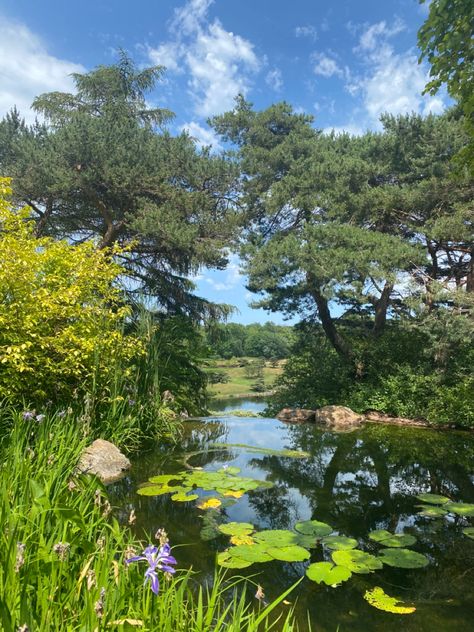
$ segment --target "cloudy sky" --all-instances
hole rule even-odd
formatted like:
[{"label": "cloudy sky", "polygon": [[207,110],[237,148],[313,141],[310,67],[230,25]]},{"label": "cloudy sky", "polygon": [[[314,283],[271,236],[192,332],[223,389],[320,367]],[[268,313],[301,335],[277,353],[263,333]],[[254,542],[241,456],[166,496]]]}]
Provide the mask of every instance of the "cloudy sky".
[{"label": "cloudy sky", "polygon": [[[317,128],[345,130],[357,135],[368,129],[380,129],[379,117],[382,112],[441,113],[448,103],[445,95],[421,96],[427,74],[427,67],[417,64],[416,32],[427,15],[427,5],[420,5],[417,0],[335,0],[331,3],[315,0],[137,0],[82,0],[78,2],[59,0],[0,0],[0,116],[15,103],[26,118],[32,120],[31,101],[37,94],[53,90],[71,90],[73,86],[69,74],[114,62],[118,48],[125,48],[140,65],[161,64],[168,68],[165,79],[150,100],[175,111],[174,132],[186,127],[199,143],[219,145],[205,121],[208,117],[231,108],[235,94],[243,92],[259,109],[279,100],[287,100],[298,110],[313,114]],[[234,258],[225,272],[204,271],[197,280],[199,293],[211,299],[237,305],[242,313],[234,319],[243,322],[264,321],[270,319],[266,313],[248,309],[250,296],[239,273],[238,261]],[[272,320],[282,322],[278,315],[271,315]]]}]

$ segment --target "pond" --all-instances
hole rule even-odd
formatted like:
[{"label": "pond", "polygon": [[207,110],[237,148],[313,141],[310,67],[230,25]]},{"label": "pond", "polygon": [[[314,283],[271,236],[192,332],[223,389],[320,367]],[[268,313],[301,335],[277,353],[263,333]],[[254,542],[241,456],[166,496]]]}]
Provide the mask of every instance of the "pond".
[{"label": "pond", "polygon": [[[210,540],[201,540],[201,532],[213,515],[223,524],[232,521],[252,523],[258,531],[269,529],[294,529],[295,523],[312,519],[329,524],[335,533],[357,539],[359,549],[380,556],[384,547],[368,537],[370,531],[383,529],[415,536],[417,542],[408,548],[426,556],[429,563],[423,568],[394,568],[386,564],[369,574],[353,573],[350,579],[336,587],[316,583],[304,576],[309,564],[331,559],[332,550],[320,543],[309,550],[310,560],[301,562],[270,561],[227,572],[248,576],[263,586],[267,599],[274,598],[303,577],[302,581],[288,598],[294,605],[302,630],[307,630],[307,611],[313,629],[319,632],[370,631],[435,631],[474,630],[474,540],[463,534],[463,529],[474,524],[474,517],[463,517],[453,513],[432,517],[420,514],[418,494],[428,492],[445,495],[452,501],[474,502],[474,435],[460,432],[442,432],[392,426],[370,425],[350,433],[334,433],[309,425],[286,425],[275,419],[226,417],[186,422],[184,439],[179,450],[154,449],[134,459],[131,475],[112,488],[112,498],[125,522],[131,509],[135,509],[137,518],[134,528],[141,538],[163,526],[169,534],[180,567],[193,567],[203,579],[213,576],[217,553],[229,547],[229,537],[222,533]],[[185,471],[183,455],[196,452],[187,462],[193,467],[202,467],[204,472],[218,471],[224,466],[240,468],[239,476],[273,484],[262,489],[246,491],[238,498],[225,498],[222,506],[212,511],[199,509],[196,502],[172,502],[170,494],[143,496],[137,494],[138,487],[154,475]],[[364,598],[365,591],[380,587],[388,594],[416,607],[414,614],[398,615],[376,610]],[[281,450],[305,451],[305,458],[296,458],[291,454],[278,454]],[[235,445],[240,444],[275,451],[267,453]],[[198,496],[215,497],[215,492],[197,490]]]}]

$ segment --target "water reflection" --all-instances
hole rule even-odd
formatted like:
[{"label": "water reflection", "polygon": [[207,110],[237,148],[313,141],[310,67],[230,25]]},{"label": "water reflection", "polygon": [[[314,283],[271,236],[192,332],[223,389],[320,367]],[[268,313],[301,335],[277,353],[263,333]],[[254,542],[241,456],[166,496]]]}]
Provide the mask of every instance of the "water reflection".
[{"label": "water reflection", "polygon": [[[216,551],[224,549],[228,542],[224,536],[207,542],[201,541],[202,514],[193,503],[175,503],[167,496],[152,498],[136,496],[136,487],[151,475],[183,470],[183,452],[197,451],[191,462],[206,469],[217,469],[226,463],[241,467],[241,475],[273,482],[273,488],[249,493],[224,510],[225,519],[252,522],[259,528],[291,528],[296,521],[313,518],[330,523],[339,533],[358,538],[362,548],[375,552],[378,546],[367,540],[368,531],[381,528],[396,532],[404,529],[418,538],[417,550],[428,555],[432,563],[425,569],[411,571],[387,568],[372,575],[359,575],[337,589],[326,588],[305,580],[298,589],[298,612],[309,610],[314,629],[321,631],[346,630],[397,630],[401,624],[396,617],[373,610],[362,598],[363,591],[376,585],[417,604],[417,613],[402,620],[405,631],[474,630],[471,616],[474,609],[474,542],[461,534],[462,518],[432,520],[417,515],[415,494],[427,491],[447,495],[454,500],[474,502],[473,466],[474,460],[474,437],[467,433],[440,433],[426,430],[372,425],[351,433],[326,432],[309,425],[289,426],[272,419],[226,418],[186,424],[186,434],[179,449],[146,453],[136,460],[129,478],[114,487],[115,501],[124,514],[134,507],[137,515],[136,530],[153,534],[158,526],[165,526],[175,543],[184,546],[176,551],[182,565],[201,570],[204,577],[214,572]],[[269,597],[277,595],[304,573],[304,565],[275,562],[250,568],[257,573]],[[310,458],[298,459],[267,454],[257,454],[236,448],[208,449],[215,442],[251,445],[264,448],[302,450],[311,454]],[[322,549],[313,551],[311,561],[322,560]]]}]

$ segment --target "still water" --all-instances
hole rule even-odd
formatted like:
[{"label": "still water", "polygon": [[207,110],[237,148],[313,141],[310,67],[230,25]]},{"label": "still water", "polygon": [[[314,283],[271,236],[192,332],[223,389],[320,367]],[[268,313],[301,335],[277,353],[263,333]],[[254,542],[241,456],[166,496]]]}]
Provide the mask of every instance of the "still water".
[{"label": "still water", "polygon": [[[300,520],[315,519],[329,523],[337,533],[358,539],[360,549],[376,554],[380,547],[366,538],[369,532],[376,529],[410,533],[417,537],[417,543],[411,548],[428,556],[430,563],[426,568],[411,570],[385,567],[369,575],[354,574],[350,580],[336,588],[319,585],[305,578],[288,599],[294,602],[302,631],[307,630],[307,612],[313,629],[319,632],[369,631],[448,632],[474,630],[474,541],[462,535],[462,527],[474,525],[474,518],[447,517],[432,519],[418,515],[416,494],[427,492],[443,494],[456,501],[474,503],[474,434],[458,432],[441,433],[429,430],[372,425],[350,433],[327,432],[312,425],[286,425],[275,419],[226,417],[185,423],[185,435],[179,449],[154,449],[136,458],[130,476],[112,488],[113,499],[124,521],[133,507],[137,514],[136,531],[141,538],[162,526],[168,531],[180,567],[193,567],[204,580],[214,574],[216,553],[229,546],[226,535],[206,542],[200,539],[203,511],[191,503],[172,502],[169,495],[143,497],[136,494],[137,487],[153,475],[183,471],[183,453],[203,450],[190,462],[207,470],[217,470],[226,464],[240,467],[241,475],[273,482],[272,488],[247,493],[222,511],[225,521],[248,521],[260,529],[290,529]],[[303,576],[308,563],[288,563],[275,561],[234,572],[240,575],[258,575],[254,580],[263,586],[268,599],[274,598]],[[388,594],[416,605],[415,614],[401,616],[382,612],[371,607],[363,598],[364,591],[380,585]],[[214,442],[245,444],[264,448],[302,450],[310,454],[309,458],[301,459],[249,452],[241,448],[207,449]],[[311,550],[311,562],[322,561],[329,554],[320,547]]]}]

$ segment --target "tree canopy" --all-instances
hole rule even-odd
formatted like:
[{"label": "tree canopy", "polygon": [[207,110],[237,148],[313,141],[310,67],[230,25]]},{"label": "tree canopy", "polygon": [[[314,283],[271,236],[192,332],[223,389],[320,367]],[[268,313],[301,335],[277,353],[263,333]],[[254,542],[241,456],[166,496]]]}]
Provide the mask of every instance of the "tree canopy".
[{"label": "tree canopy", "polygon": [[31,206],[35,217],[37,234],[65,238],[76,244],[93,238],[101,249],[117,243],[128,248],[120,259],[129,277],[127,288],[131,291],[151,293],[168,312],[200,315],[215,311],[215,306],[193,295],[194,286],[188,277],[202,266],[225,268],[228,241],[234,229],[234,201],[231,188],[237,173],[226,157],[212,155],[208,148],[198,149],[193,139],[185,132],[173,136],[165,127],[174,114],[166,109],[148,106],[147,95],[162,76],[163,69],[159,66],[139,70],[123,52],[117,65],[100,66],[88,73],[73,75],[77,90],[74,94],[55,92],[41,95],[34,100],[34,107],[44,120],[31,126],[26,126],[15,109],[0,122],[0,172],[12,177],[17,202]]}]

